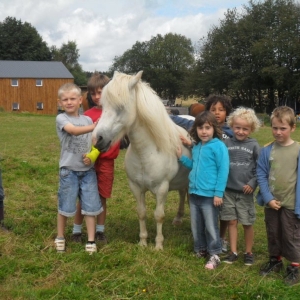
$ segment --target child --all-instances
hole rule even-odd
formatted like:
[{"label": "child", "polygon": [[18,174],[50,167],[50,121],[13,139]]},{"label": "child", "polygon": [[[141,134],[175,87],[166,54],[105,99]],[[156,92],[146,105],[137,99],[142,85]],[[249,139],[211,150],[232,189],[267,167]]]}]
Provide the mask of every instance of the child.
[{"label": "child", "polygon": [[297,284],[299,281],[300,241],[300,163],[300,154],[299,156],[300,145],[291,138],[291,134],[296,128],[294,111],[290,108],[285,106],[275,108],[271,116],[271,121],[272,133],[275,141],[262,149],[258,160],[257,171],[257,178],[260,190],[257,196],[258,205],[264,205],[265,220],[268,243],[269,260],[265,265],[261,267],[260,274],[267,275],[273,271],[278,272],[283,267],[282,256],[291,262],[286,271],[285,283],[289,285]]},{"label": "child", "polygon": [[75,216],[76,210],[76,200],[78,195],[80,199],[82,208],[81,212],[85,215],[88,235],[88,241],[85,248],[86,251],[91,254],[97,250],[95,242],[95,216],[102,212],[102,207],[98,192],[96,174],[92,165],[90,165],[90,160],[85,157],[91,148],[91,132],[96,126],[89,117],[79,115],[79,108],[82,101],[81,92],[79,87],[71,83],[67,83],[59,88],[58,95],[61,105],[65,112],[60,114],[56,118],[56,129],[61,145],[61,151],[59,165],[59,171],[60,181],[58,193],[58,207],[57,230],[57,236],[55,240],[56,249],[59,253],[65,251],[65,241],[64,234],[67,217]]},{"label": "child", "polygon": [[[96,240],[106,245],[107,241],[105,233],[105,223],[107,211],[106,199],[111,197],[113,181],[114,179],[114,161],[118,156],[120,147],[120,143],[115,143],[106,153],[101,153],[95,163],[95,168],[97,176],[98,188],[103,208],[103,212],[97,216],[96,233]],[[87,83],[88,91],[95,106],[86,111],[84,114],[89,117],[95,122],[102,116],[101,98],[102,90],[109,81],[110,79],[102,74],[94,73]],[[78,207],[74,222],[72,240],[76,242],[81,242],[81,234],[83,218],[80,212],[80,203]]]},{"label": "child", "polygon": [[[223,95],[215,95],[213,94],[206,98],[205,103],[205,110],[212,112],[215,116],[219,125],[222,130],[222,139],[224,140],[233,137],[233,133],[230,127],[226,123],[226,118],[230,113],[232,109],[231,102],[229,98]],[[228,243],[226,239],[226,233],[229,222],[220,220],[220,234],[222,245],[222,252],[226,253],[228,250]],[[185,119],[178,116],[170,116],[173,122],[189,131],[192,128],[194,121]]]},{"label": "child", "polygon": [[225,263],[231,264],[238,259],[237,250],[238,222],[243,225],[244,231],[246,251],[244,255],[244,261],[245,265],[252,265],[254,262],[252,251],[253,241],[254,235],[253,226],[255,219],[255,210],[253,197],[253,193],[257,187],[256,174],[256,165],[259,153],[259,145],[255,139],[249,138],[251,133],[259,129],[260,123],[252,109],[240,107],[228,116],[228,125],[233,129],[234,137],[224,140],[229,152],[230,166],[229,175],[225,192],[220,220],[228,221],[228,229],[231,252],[224,260]]},{"label": "child", "polygon": [[[182,164],[191,170],[189,177],[190,210],[191,214],[191,225],[194,241],[194,251],[199,258],[205,258],[209,253],[210,257],[204,268],[208,269],[214,269],[219,265],[220,261],[218,254],[222,252],[221,244],[218,226],[219,207],[223,204],[222,198],[226,185],[229,169],[229,160],[228,151],[225,145],[221,140],[221,130],[214,115],[209,110],[197,115],[191,131],[191,136],[194,140],[196,144],[192,149],[192,159],[182,155],[181,149],[177,149],[177,156]],[[180,137],[184,145],[190,146],[192,142],[184,137]]]}]

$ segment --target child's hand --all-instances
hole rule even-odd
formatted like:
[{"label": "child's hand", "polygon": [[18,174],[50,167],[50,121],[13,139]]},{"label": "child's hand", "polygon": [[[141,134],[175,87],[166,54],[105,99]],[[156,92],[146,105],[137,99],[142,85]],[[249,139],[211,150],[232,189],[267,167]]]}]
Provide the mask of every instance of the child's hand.
[{"label": "child's hand", "polygon": [[251,186],[247,185],[246,185],[244,186],[243,187],[243,193],[246,194],[252,194],[254,190],[253,189]]},{"label": "child's hand", "polygon": [[269,207],[275,210],[279,210],[281,207],[281,205],[280,201],[274,199],[272,200],[268,203]]},{"label": "child's hand", "polygon": [[178,146],[176,150],[176,154],[178,159],[180,159],[182,155],[182,151],[181,146]]},{"label": "child's hand", "polygon": [[181,135],[180,134],[180,139],[183,145],[189,147],[192,145],[192,141],[189,139],[188,139],[185,137]]},{"label": "child's hand", "polygon": [[91,159],[86,156],[86,154],[83,154],[83,163],[87,166],[91,164]]},{"label": "child's hand", "polygon": [[214,197],[214,206],[216,206],[217,207],[222,205],[223,203],[223,199],[219,197],[215,196]]}]

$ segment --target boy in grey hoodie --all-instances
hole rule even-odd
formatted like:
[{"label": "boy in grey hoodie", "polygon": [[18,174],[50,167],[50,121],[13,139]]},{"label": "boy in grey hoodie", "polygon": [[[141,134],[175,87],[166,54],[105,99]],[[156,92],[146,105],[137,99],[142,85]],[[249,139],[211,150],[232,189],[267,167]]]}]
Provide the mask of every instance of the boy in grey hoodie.
[{"label": "boy in grey hoodie", "polygon": [[224,261],[226,263],[231,264],[238,259],[237,248],[238,229],[237,227],[239,222],[243,225],[245,238],[245,248],[244,261],[245,265],[252,265],[254,261],[252,250],[254,236],[253,225],[256,217],[253,194],[257,186],[256,173],[256,164],[258,157],[260,148],[258,142],[254,139],[248,136],[260,127],[260,122],[252,109],[240,107],[235,110],[228,118],[227,124],[232,128],[234,135],[232,138],[224,140],[229,152],[230,162],[230,167],[228,180],[224,196],[224,201],[221,213],[221,220],[228,221],[228,228],[230,245],[231,251]]}]

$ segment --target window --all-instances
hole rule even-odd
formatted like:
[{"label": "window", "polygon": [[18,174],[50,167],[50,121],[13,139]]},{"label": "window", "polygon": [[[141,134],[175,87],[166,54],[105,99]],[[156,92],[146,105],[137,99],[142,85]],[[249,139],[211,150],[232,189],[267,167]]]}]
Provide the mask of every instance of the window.
[{"label": "window", "polygon": [[11,79],[11,86],[18,86],[18,79]]},{"label": "window", "polygon": [[36,86],[43,86],[43,83],[42,79],[36,79]]},{"label": "window", "polygon": [[13,111],[18,110],[19,110],[19,103],[15,103],[15,101],[12,105],[12,110],[15,110]]},{"label": "window", "polygon": [[43,110],[43,102],[37,102],[37,110]]}]

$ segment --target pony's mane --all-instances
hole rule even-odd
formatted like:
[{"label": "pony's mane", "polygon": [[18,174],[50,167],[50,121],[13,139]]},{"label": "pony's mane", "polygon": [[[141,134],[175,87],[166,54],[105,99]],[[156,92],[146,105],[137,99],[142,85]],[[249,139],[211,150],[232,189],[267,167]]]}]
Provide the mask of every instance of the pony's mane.
[{"label": "pony's mane", "polygon": [[157,146],[160,151],[172,154],[176,151],[176,149],[181,142],[179,138],[179,133],[175,125],[169,116],[161,100],[152,88],[146,83],[140,80],[135,86],[135,94],[136,100],[132,99],[129,90],[129,82],[132,76],[118,72],[113,78],[107,86],[106,92],[107,92],[110,100],[110,104],[116,109],[120,108],[127,109],[129,101],[136,101],[137,114],[136,118],[143,124],[144,124],[148,131],[150,136]]}]

